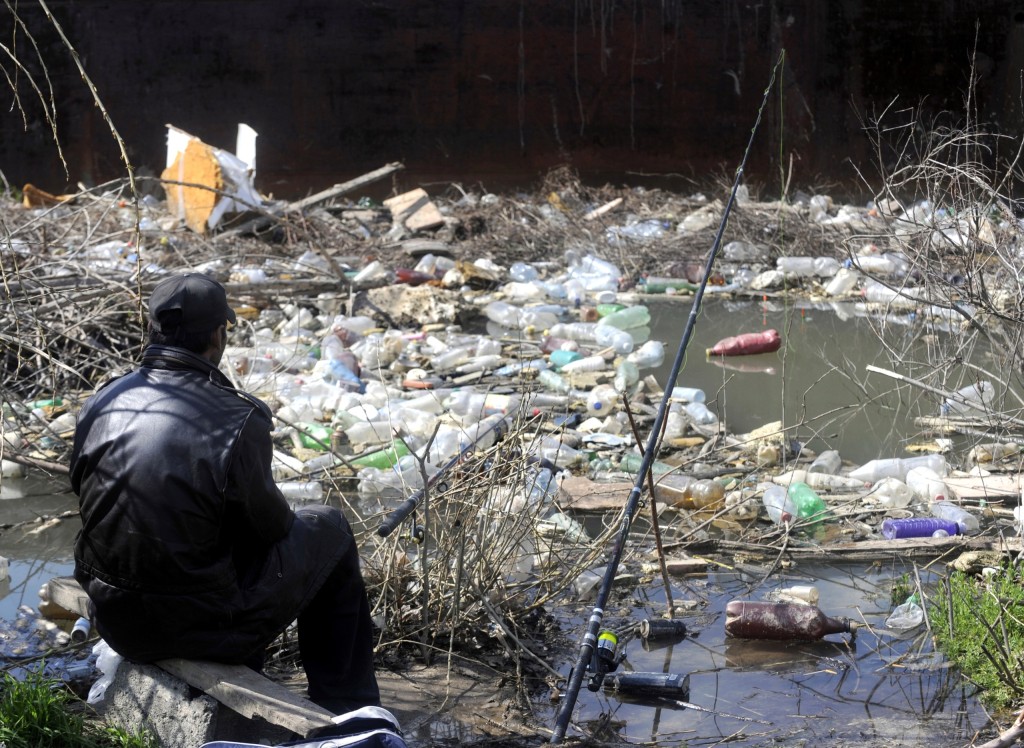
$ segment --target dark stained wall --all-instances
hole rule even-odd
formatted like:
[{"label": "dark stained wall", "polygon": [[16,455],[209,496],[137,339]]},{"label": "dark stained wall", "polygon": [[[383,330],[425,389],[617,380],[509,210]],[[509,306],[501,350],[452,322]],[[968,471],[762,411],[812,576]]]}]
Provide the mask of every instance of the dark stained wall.
[{"label": "dark stained wall", "polygon": [[[258,187],[280,197],[295,197],[397,160],[405,163],[404,184],[454,180],[496,188],[530,184],[554,165],[570,164],[590,182],[639,183],[655,174],[680,188],[711,173],[730,174],[740,159],[776,60],[785,51],[747,173],[750,180],[778,185],[780,170],[792,170],[794,186],[821,184],[857,185],[855,165],[870,173],[876,159],[863,125],[887,110],[886,124],[911,121],[956,123],[962,117],[975,48],[975,114],[992,127],[1015,136],[1021,128],[1020,77],[1024,54],[1024,0],[719,0],[294,0],[50,0],[49,6],[75,46],[136,167],[159,174],[164,158],[164,124],[173,123],[217,146],[233,148],[236,123],[245,121],[258,131]],[[119,153],[109,128],[56,32],[34,2],[0,9],[0,36],[25,68],[0,55],[10,83],[0,83],[5,99],[0,116],[0,171],[16,187],[28,181],[53,191],[123,175]],[[58,140],[67,164],[65,175],[33,81],[50,101],[41,61],[45,61],[55,102]]]}]

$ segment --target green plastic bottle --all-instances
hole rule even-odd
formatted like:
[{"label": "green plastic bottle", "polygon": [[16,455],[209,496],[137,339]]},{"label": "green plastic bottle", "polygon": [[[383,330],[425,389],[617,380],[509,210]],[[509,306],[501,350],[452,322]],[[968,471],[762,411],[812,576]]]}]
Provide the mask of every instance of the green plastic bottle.
[{"label": "green plastic bottle", "polygon": [[803,522],[809,522],[811,526],[816,526],[829,516],[828,507],[818,494],[806,483],[795,481],[789,486],[788,494],[797,511],[797,518]]},{"label": "green plastic bottle", "polygon": [[350,464],[358,468],[371,467],[381,469],[394,466],[398,461],[402,457],[411,453],[404,442],[400,440],[394,440],[391,446],[368,454],[349,461]]},{"label": "green plastic bottle", "polygon": [[[642,456],[638,454],[630,453],[623,455],[620,461],[619,466],[620,471],[634,473],[638,472],[641,466],[642,460]],[[662,475],[676,469],[665,463],[655,460],[651,466],[651,470],[654,475]]]},{"label": "green plastic bottle", "polygon": [[315,422],[302,422],[297,424],[298,430],[299,440],[302,446],[308,449],[322,451],[326,451],[329,447],[333,431],[329,425]]}]

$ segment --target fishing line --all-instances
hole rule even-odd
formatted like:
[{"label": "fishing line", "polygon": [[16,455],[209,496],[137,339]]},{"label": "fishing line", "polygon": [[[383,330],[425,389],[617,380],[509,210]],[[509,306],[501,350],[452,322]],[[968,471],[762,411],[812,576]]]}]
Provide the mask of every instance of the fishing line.
[{"label": "fishing line", "polygon": [[706,264],[701,282],[696,291],[691,309],[644,452],[636,480],[627,500],[618,536],[613,547],[587,628],[581,642],[579,657],[572,671],[556,720],[550,744],[559,744],[564,737],[584,678],[595,649],[604,612],[638,505],[646,476],[653,462],[674,385],[682,366],[686,350],[692,336],[700,306],[743,175],[748,158],[779,68],[786,56],[783,50],[774,66],[739,166],[736,170],[733,185]]}]

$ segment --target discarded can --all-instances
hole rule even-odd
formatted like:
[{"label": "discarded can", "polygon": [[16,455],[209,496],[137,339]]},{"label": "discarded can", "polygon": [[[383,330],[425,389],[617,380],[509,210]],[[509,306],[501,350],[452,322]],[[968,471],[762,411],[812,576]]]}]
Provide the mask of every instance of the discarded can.
[{"label": "discarded can", "polygon": [[607,681],[605,686],[616,693],[636,697],[652,697],[685,700],[689,699],[689,675],[666,673],[627,672],[617,674]]},{"label": "discarded can", "polygon": [[645,651],[651,651],[676,644],[686,638],[687,628],[683,620],[673,619],[643,619],[637,627],[638,633],[642,640],[642,645]]}]

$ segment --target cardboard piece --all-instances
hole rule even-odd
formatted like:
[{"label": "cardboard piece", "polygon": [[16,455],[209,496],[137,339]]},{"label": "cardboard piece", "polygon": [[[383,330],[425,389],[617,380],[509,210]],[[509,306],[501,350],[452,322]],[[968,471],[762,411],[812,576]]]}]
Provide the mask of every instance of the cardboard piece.
[{"label": "cardboard piece", "polygon": [[385,200],[383,204],[389,209],[395,222],[404,225],[407,230],[414,232],[438,227],[444,224],[444,219],[437,207],[432,203],[426,191],[420,188]]},{"label": "cardboard piece", "polygon": [[255,172],[255,145],[256,133],[249,125],[239,124],[235,155],[206,144],[198,138],[172,125],[167,125],[168,142],[166,168],[161,175],[167,197],[169,211],[176,215],[193,231],[204,234],[218,226],[227,214],[243,212],[261,207],[263,202],[253,183]]}]

